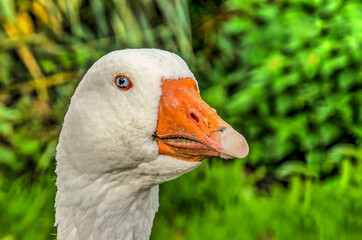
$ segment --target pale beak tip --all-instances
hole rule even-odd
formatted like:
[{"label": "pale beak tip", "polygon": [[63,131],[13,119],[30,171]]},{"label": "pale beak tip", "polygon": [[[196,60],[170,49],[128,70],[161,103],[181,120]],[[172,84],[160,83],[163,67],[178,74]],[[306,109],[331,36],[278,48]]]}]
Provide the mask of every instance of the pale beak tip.
[{"label": "pale beak tip", "polygon": [[233,129],[229,128],[223,132],[221,138],[222,145],[222,149],[220,151],[220,157],[228,159],[233,158],[243,158],[247,156],[249,152],[249,148],[248,144],[246,140],[243,136]]}]

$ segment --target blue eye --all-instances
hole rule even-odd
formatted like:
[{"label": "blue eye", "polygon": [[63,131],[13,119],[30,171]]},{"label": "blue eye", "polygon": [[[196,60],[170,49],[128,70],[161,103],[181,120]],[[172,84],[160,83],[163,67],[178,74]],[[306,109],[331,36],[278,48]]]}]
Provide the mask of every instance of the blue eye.
[{"label": "blue eye", "polygon": [[116,78],[116,82],[117,86],[121,88],[125,88],[129,85],[129,81],[126,77],[122,76],[120,76]]},{"label": "blue eye", "polygon": [[124,91],[130,89],[133,85],[131,81],[130,82],[129,78],[123,75],[117,75],[114,80],[114,82],[119,89]]}]

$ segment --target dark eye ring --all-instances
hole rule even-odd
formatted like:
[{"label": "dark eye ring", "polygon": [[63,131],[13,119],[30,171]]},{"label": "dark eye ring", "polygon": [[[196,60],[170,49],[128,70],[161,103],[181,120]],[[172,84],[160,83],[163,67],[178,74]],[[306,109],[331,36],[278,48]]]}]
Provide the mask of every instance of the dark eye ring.
[{"label": "dark eye ring", "polygon": [[124,91],[126,91],[133,87],[132,81],[126,76],[122,74],[117,74],[114,80],[115,85],[121,90]]}]

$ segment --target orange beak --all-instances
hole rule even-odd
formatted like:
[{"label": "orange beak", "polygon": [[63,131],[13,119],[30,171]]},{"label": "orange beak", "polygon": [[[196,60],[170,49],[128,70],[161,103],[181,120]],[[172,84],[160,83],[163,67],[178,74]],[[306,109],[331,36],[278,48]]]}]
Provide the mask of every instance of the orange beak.
[{"label": "orange beak", "polygon": [[169,155],[182,160],[191,161],[200,161],[210,156],[219,156],[223,158],[242,158],[248,156],[249,148],[245,138],[219,117],[215,111],[206,103],[202,99],[198,91],[196,83],[193,79],[188,78],[177,80],[164,80],[162,84],[162,94],[159,107],[157,127],[156,132],[154,136],[158,144],[160,154]]}]

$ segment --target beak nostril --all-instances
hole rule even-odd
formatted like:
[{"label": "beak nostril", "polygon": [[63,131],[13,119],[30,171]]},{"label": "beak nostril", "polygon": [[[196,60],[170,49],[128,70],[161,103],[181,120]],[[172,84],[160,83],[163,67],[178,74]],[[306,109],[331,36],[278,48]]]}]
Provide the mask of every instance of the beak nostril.
[{"label": "beak nostril", "polygon": [[192,119],[198,123],[199,123],[199,118],[193,113],[191,113],[190,116]]}]

